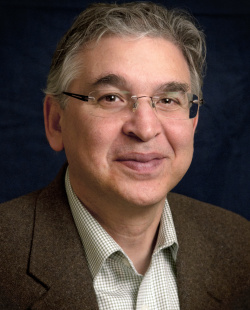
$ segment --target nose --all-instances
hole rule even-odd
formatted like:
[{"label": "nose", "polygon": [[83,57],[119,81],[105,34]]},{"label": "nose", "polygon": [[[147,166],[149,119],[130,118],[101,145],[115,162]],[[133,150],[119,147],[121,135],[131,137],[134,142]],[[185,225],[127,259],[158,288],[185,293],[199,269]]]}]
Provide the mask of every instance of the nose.
[{"label": "nose", "polygon": [[131,112],[129,117],[126,121],[123,126],[123,132],[127,135],[138,139],[144,142],[146,142],[152,139],[161,133],[162,125],[156,114],[155,109],[151,107],[150,97],[142,96],[138,97],[136,105],[134,107],[133,112]]}]

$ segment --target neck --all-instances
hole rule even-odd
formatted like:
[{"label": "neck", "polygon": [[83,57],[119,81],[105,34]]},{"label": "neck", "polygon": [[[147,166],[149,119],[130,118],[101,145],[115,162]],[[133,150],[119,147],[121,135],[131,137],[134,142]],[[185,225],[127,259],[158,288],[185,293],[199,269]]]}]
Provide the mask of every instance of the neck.
[{"label": "neck", "polygon": [[138,273],[144,274],[147,270],[151,261],[151,257],[154,249],[158,234],[158,228],[165,202],[165,197],[155,203],[147,204],[137,204],[116,195],[107,195],[108,191],[102,191],[102,194],[98,195],[92,192],[88,192],[87,188],[82,189],[78,182],[74,182],[74,177],[71,180],[71,185],[74,191],[83,204],[92,215],[109,234],[119,245],[132,261]]},{"label": "neck", "polygon": [[151,261],[151,257],[154,249],[158,234],[158,229],[161,216],[164,205],[164,200],[161,203],[153,206],[142,207],[138,208],[132,208],[133,211],[129,212],[130,208],[126,208],[125,212],[121,212],[121,210],[115,213],[114,208],[108,210],[102,206],[101,208],[87,208],[92,215],[120,246],[132,261],[138,273],[145,274]]}]

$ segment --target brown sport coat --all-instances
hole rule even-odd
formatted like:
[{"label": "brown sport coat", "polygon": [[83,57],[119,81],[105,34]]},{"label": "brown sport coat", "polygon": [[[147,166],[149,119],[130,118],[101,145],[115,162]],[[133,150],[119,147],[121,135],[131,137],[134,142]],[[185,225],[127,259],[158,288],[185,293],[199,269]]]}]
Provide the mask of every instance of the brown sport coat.
[{"label": "brown sport coat", "polygon": [[[83,247],[72,217],[64,187],[65,167],[50,185],[44,189],[0,205],[1,226],[0,295],[0,309],[7,310],[27,309],[38,310],[83,310],[98,309],[90,272],[88,268]],[[249,245],[250,237],[248,221],[237,215],[214,206],[191,199],[181,195],[169,193],[168,198],[171,208],[176,229],[179,246],[177,261],[177,278],[180,306],[182,310],[242,310],[250,309],[250,264]]]}]

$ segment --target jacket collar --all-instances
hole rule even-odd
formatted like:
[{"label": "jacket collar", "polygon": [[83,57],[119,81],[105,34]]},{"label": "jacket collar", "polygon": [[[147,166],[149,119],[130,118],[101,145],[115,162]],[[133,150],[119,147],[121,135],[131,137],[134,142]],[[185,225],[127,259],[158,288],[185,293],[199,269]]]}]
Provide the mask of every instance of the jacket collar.
[{"label": "jacket collar", "polygon": [[71,309],[73,304],[74,310],[81,309],[98,309],[97,302],[92,285],[92,281],[85,257],[84,251],[76,228],[71,213],[64,188],[64,180],[65,166],[60,172],[55,181],[51,183],[49,187],[42,191],[37,199],[33,239],[31,247],[31,252],[29,264],[29,274],[47,289],[47,293],[37,302],[34,305],[36,309]]}]

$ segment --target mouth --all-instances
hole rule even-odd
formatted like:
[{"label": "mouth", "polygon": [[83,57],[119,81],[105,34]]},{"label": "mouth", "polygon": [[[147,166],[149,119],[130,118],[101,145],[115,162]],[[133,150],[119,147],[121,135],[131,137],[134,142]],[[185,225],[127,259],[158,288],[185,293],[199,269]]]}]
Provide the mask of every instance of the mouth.
[{"label": "mouth", "polygon": [[132,153],[130,154],[126,154],[118,158],[117,161],[126,167],[140,173],[144,174],[148,174],[153,172],[157,170],[162,164],[166,158],[166,157],[161,154],[157,153],[142,154],[140,153]]}]

